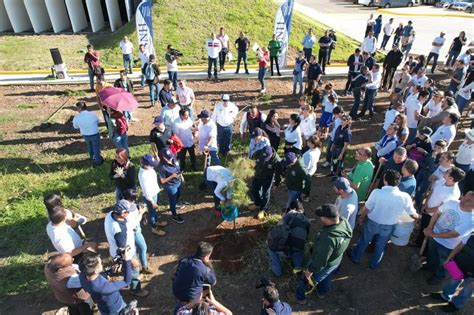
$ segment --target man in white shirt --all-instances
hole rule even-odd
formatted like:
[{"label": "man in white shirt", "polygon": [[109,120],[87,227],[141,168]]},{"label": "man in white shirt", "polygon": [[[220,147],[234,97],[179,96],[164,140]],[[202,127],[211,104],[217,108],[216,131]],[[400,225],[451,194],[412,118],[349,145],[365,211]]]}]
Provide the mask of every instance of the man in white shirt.
[{"label": "man in white shirt", "polygon": [[429,79],[428,78],[426,75],[426,69],[423,67],[421,67],[414,76],[413,74],[411,79],[408,85],[408,87],[417,86],[424,86],[425,82]]},{"label": "man in white shirt", "polygon": [[373,35],[373,30],[369,31],[367,37],[365,37],[362,43],[361,47],[361,51],[366,52],[373,56],[375,55],[376,50],[376,46],[377,40]]},{"label": "man in white shirt", "polygon": [[191,167],[193,171],[196,171],[195,157],[194,132],[194,124],[192,119],[191,119],[188,111],[182,108],[179,112],[179,117],[174,123],[173,129],[173,133],[181,140],[184,146],[178,154],[178,157],[181,171],[184,171],[185,169],[186,152],[189,152],[191,163]]},{"label": "man in white shirt", "polygon": [[368,72],[369,81],[366,85],[366,90],[363,103],[363,107],[361,112],[357,117],[363,117],[368,109],[370,119],[372,119],[374,111],[373,109],[373,105],[377,90],[380,86],[381,81],[380,66],[379,64],[375,64],[372,68],[372,70]]},{"label": "man in white shirt", "polygon": [[428,55],[426,65],[428,66],[431,59],[432,57],[433,59],[433,64],[431,69],[431,73],[433,74],[436,67],[437,63],[440,53],[440,51],[446,39],[444,36],[445,36],[445,32],[441,30],[440,36],[435,38],[434,39],[432,43],[432,48],[429,54]]},{"label": "man in white shirt", "polygon": [[222,49],[222,45],[220,40],[216,39],[215,35],[212,31],[209,38],[206,44],[206,46],[208,54],[208,80],[211,80],[211,68],[214,67],[214,80],[216,81],[218,80],[217,61],[218,63],[219,53],[220,53]]},{"label": "man in white shirt", "polygon": [[178,98],[179,104],[181,108],[187,110],[191,119],[194,120],[194,107],[195,97],[193,89],[187,86],[186,82],[184,79],[180,79],[179,81],[178,79],[178,87],[176,91],[176,95]]},{"label": "man in white shirt", "polygon": [[179,118],[180,105],[179,107],[178,102],[175,97],[173,97],[171,102],[170,102],[162,108],[162,110],[160,116],[163,118],[166,129],[173,130],[173,126],[174,122]]},{"label": "man in white shirt", "polygon": [[474,191],[470,191],[462,197],[460,201],[454,200],[445,202],[432,217],[428,226],[424,231],[426,237],[429,238],[428,247],[428,251],[426,269],[434,273],[428,280],[428,284],[439,284],[445,278],[445,271],[443,264],[453,249],[464,239],[469,238],[474,229]]},{"label": "man in white shirt", "polygon": [[175,91],[177,90],[178,78],[177,73],[178,75],[178,66],[177,62],[180,55],[180,52],[174,49],[172,45],[167,45],[167,51],[165,54],[165,60],[167,68],[168,78],[172,81],[173,87]]},{"label": "man in white shirt", "polygon": [[445,116],[442,121],[443,124],[435,131],[431,137],[431,141],[433,149],[435,143],[440,140],[445,140],[447,143],[446,151],[448,149],[451,143],[454,139],[456,135],[456,124],[459,120],[460,117],[455,113],[449,113],[449,115]]},{"label": "man in white shirt", "polygon": [[385,50],[386,45],[394,31],[393,22],[393,18],[390,18],[388,23],[385,24],[383,28],[384,36],[381,44],[381,48],[379,49]]},{"label": "man in white shirt", "polygon": [[[146,51],[145,46],[146,45],[140,44],[139,47],[139,58],[140,56],[141,65],[140,69],[143,69],[144,65],[148,63],[149,59],[149,53]],[[141,87],[144,88],[146,79],[145,75],[142,70],[141,77]]]},{"label": "man in white shirt", "polygon": [[101,165],[104,160],[101,156],[100,151],[100,138],[98,124],[99,124],[99,120],[98,116],[94,113],[87,110],[87,104],[83,101],[81,101],[76,104],[76,107],[79,112],[80,113],[73,118],[73,127],[80,130],[81,135],[83,136],[87,146],[90,160],[94,161],[96,165]]},{"label": "man in white shirt", "polygon": [[409,135],[406,143],[410,143],[416,137],[418,121],[416,119],[421,112],[424,104],[429,95],[429,92],[422,90],[424,91],[419,92],[417,98],[413,97],[409,98],[405,103],[405,108],[407,119],[407,125],[409,129]]},{"label": "man in white shirt", "polygon": [[225,71],[225,63],[228,52],[229,46],[229,38],[227,34],[225,32],[224,27],[221,27],[217,36],[217,39],[221,42],[221,46],[222,48],[219,54],[219,72],[224,71]]},{"label": "man in white shirt", "polygon": [[232,189],[225,189],[234,179],[234,178],[230,170],[219,165],[214,166],[210,166],[206,168],[205,172],[207,184],[212,190],[214,199],[215,209],[220,212],[219,207],[221,202],[232,199]]},{"label": "man in white shirt", "polygon": [[214,110],[212,114],[212,120],[216,123],[217,127],[217,140],[219,148],[219,153],[224,156],[226,156],[230,150],[231,146],[232,138],[233,124],[236,118],[239,111],[236,105],[232,102],[230,102],[230,97],[227,93],[222,96],[222,102],[217,103]]},{"label": "man in white shirt", "polygon": [[202,110],[198,117],[200,120],[198,127],[198,152],[207,155],[208,153],[210,157],[210,161],[207,161],[208,165],[220,165],[220,160],[218,155],[217,136],[217,127],[214,121],[210,117],[210,113],[206,110]]},{"label": "man in white shirt", "polygon": [[398,186],[401,179],[401,174],[395,170],[388,170],[383,178],[385,186],[380,189],[375,189],[370,195],[359,215],[362,223],[367,215],[368,218],[364,225],[364,229],[362,234],[350,256],[352,262],[359,264],[361,258],[370,242],[375,242],[375,249],[370,261],[370,269],[376,269],[379,265],[383,256],[385,248],[401,215],[405,212],[416,220],[418,217],[410,196],[406,193],[399,190]]},{"label": "man in white shirt", "polygon": [[127,36],[124,36],[124,37],[120,43],[120,47],[122,51],[123,59],[124,70],[128,73],[131,74],[133,73],[133,54],[132,56],[133,48],[133,44],[129,41]]},{"label": "man in white shirt", "polygon": [[338,196],[335,202],[335,204],[338,209],[341,216],[347,219],[353,230],[354,229],[358,210],[358,197],[356,191],[351,188],[349,180],[343,177],[338,177],[334,182],[334,190]]},{"label": "man in white shirt", "polygon": [[385,114],[383,127],[382,130],[382,134],[381,136],[385,135],[387,131],[391,124],[395,122],[395,118],[400,114],[405,112],[405,108],[403,103],[402,102],[398,102],[393,105],[391,109],[387,110]]}]

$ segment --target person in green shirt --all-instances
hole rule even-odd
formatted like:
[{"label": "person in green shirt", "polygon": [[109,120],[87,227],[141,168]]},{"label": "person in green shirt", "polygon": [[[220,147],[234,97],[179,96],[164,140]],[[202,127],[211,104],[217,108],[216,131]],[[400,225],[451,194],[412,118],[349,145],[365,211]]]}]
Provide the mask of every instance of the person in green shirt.
[{"label": "person in green shirt", "polygon": [[365,147],[357,149],[355,159],[358,161],[355,167],[348,173],[345,169],[342,174],[342,175],[347,178],[350,182],[351,187],[356,191],[359,201],[363,201],[366,200],[366,195],[369,187],[372,180],[374,170],[374,166],[370,160],[372,151],[369,147]]},{"label": "person in green shirt", "polygon": [[281,75],[279,68],[279,63],[278,61],[281,50],[281,42],[276,39],[276,35],[274,34],[273,33],[272,40],[269,42],[268,47],[270,54],[271,74],[272,77],[274,75],[273,70],[273,65],[275,61],[278,76],[282,76]]}]

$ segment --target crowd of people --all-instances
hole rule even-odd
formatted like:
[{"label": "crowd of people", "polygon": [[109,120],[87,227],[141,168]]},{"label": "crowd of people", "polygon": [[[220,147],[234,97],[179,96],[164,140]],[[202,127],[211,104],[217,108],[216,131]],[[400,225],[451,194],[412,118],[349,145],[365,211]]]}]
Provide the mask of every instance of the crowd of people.
[{"label": "crowd of people", "polygon": [[[329,30],[317,40],[310,29],[301,42],[302,48],[295,58],[293,74],[293,95],[299,94],[298,105],[283,126],[278,107],[264,114],[255,103],[240,110],[228,93],[211,109],[196,112],[194,92],[178,74],[179,51],[168,45],[165,57],[168,75],[161,89],[159,83],[160,68],[154,55],[146,56],[143,45],[139,47],[142,66],[141,87],[148,83],[152,107],[159,101],[162,111],[154,119],[149,138],[152,153],[141,156],[139,170],[130,159],[127,131],[129,123],[134,122],[133,113],[113,111],[98,100],[110,136],[116,147],[116,155],[110,166],[109,176],[115,188],[115,207],[105,216],[104,227],[114,268],[105,270],[95,243],[86,240],[81,227],[88,219],[65,208],[58,194],[49,194],[44,200],[49,219],[47,232],[56,251],[45,266],[45,275],[58,300],[67,306],[71,314],[91,314],[94,302],[102,314],[126,314],[136,307],[136,301],[126,304],[119,291],[128,286],[132,294],[143,299],[150,293],[141,286],[139,275],[155,273],[148,265],[146,240],[141,232],[145,221],[153,234],[164,238],[167,222],[160,219],[158,207],[161,190],[165,191],[174,224],[184,224],[185,216],[181,211],[186,205],[180,199],[188,170],[197,171],[196,152],[205,158],[202,189],[208,188],[212,191],[216,213],[232,200],[233,173],[222,162],[231,153],[233,133],[238,130],[241,138],[249,141],[247,157],[256,161],[250,192],[258,219],[268,214],[273,185],[286,184],[287,197],[280,222],[269,230],[267,237],[270,270],[277,279],[286,272],[281,261],[288,260],[299,283],[287,297],[291,303],[305,304],[313,291],[321,298],[330,291],[332,277],[338,272],[345,252],[354,264],[359,264],[368,246],[374,246],[368,267],[377,270],[402,215],[417,221],[412,246],[426,247],[424,268],[429,272],[428,284],[440,284],[449,275],[441,293],[434,293],[432,297],[446,302],[443,309],[452,313],[466,305],[472,293],[474,240],[471,236],[474,228],[474,131],[472,121],[456,154],[451,145],[457,134],[461,117],[468,107],[474,87],[474,56],[471,50],[461,53],[467,42],[464,32],[454,39],[449,49],[445,67],[450,73],[449,88],[443,89],[425,74],[428,63],[433,59],[432,73],[436,70],[438,58],[445,41],[444,32],[434,39],[428,57],[409,55],[415,32],[413,22],[395,28],[393,18],[382,27],[382,15],[375,19],[371,16],[367,23],[366,36],[361,46],[347,59],[348,75],[343,95],[338,95],[332,83],[325,79],[325,71],[337,42],[334,30]],[[175,314],[233,314],[228,308],[216,300],[212,290],[218,278],[211,262],[213,245],[200,241],[194,254],[179,260],[171,289],[176,299]],[[305,247],[308,247],[310,231],[317,228],[309,220],[304,208],[312,207],[310,192],[319,165],[329,170],[335,202],[318,206],[315,212],[321,224],[312,243],[309,262],[304,264]],[[73,126],[81,131],[87,146],[90,159],[97,165],[104,163],[100,150],[99,119],[83,101],[77,103],[78,114],[73,119]],[[208,55],[208,78],[218,78],[218,72],[224,71],[230,50],[229,39],[222,27],[216,37],[213,32],[206,44]],[[374,147],[362,145],[355,150],[355,166],[346,168],[348,152],[354,136],[351,127],[354,120],[364,119],[369,111],[368,126],[378,138]],[[268,46],[257,49],[261,93],[266,91],[264,78],[268,62],[281,74],[277,58],[282,45],[273,37]],[[281,301],[275,283],[262,280],[264,288],[262,314],[291,314],[290,304]],[[89,45],[85,60],[89,67],[91,89],[98,92],[107,87],[100,63],[100,55]],[[120,44],[123,54],[124,68],[114,85],[133,94],[134,86],[126,74],[132,72],[133,46],[126,36]],[[380,91],[390,92],[390,104],[380,131],[370,124],[376,111],[375,101]],[[246,74],[250,42],[242,31],[234,44],[237,51],[237,74],[243,59]],[[383,30],[383,39],[379,49],[384,50],[393,35],[393,46],[379,65],[374,58],[378,45],[377,40]],[[353,95],[353,104],[349,111],[338,104],[340,99]],[[358,225],[362,231],[351,250],[350,245]],[[122,273],[123,281],[110,281],[108,275]],[[313,51],[317,43],[319,47],[317,57]],[[454,293],[463,281],[461,293]],[[188,153],[190,166],[185,163]],[[138,187],[143,203],[139,202]]]}]

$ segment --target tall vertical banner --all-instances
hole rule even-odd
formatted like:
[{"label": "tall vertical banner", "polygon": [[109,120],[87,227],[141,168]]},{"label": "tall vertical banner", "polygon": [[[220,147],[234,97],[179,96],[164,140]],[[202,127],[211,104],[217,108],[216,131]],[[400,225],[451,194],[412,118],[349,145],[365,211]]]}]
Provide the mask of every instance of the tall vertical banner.
[{"label": "tall vertical banner", "polygon": [[280,56],[279,57],[279,65],[285,67],[286,63],[289,41],[293,8],[294,4],[294,0],[285,0],[278,9],[276,14],[274,28],[274,34],[276,35],[276,39],[282,43]]},{"label": "tall vertical banner", "polygon": [[153,41],[152,13],[152,0],[144,0],[137,6],[136,15],[136,25],[139,45],[144,45],[147,55],[155,54],[154,46]]}]

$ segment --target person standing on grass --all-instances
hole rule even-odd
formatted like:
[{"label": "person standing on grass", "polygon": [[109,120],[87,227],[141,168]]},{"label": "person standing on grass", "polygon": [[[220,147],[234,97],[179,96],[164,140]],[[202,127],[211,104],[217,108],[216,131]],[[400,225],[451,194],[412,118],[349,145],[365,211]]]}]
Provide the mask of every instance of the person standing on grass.
[{"label": "person standing on grass", "polygon": [[361,50],[364,52],[367,52],[369,55],[374,56],[376,51],[376,49],[377,39],[373,36],[374,32],[373,31],[369,31],[367,36],[364,39],[361,46]]},{"label": "person standing on grass", "polygon": [[160,86],[159,85],[159,76],[161,73],[159,66],[156,62],[156,56],[150,53],[149,60],[142,68],[142,74],[144,74],[147,83],[149,87],[150,93],[150,98],[151,106],[154,106],[156,101],[159,99]]},{"label": "person standing on grass", "polygon": [[176,158],[171,151],[169,147],[164,147],[161,160],[158,166],[159,171],[158,172],[160,179],[161,184],[163,185],[164,189],[168,196],[170,210],[172,214],[172,220],[180,224],[185,223],[181,216],[177,213],[177,209],[183,209],[184,205],[179,203],[184,182],[184,179],[182,175],[182,172],[179,167],[179,163]]},{"label": "person standing on grass", "polygon": [[133,44],[129,41],[127,36],[124,36],[122,40],[119,45],[122,51],[124,69],[126,73],[128,73],[132,74],[133,72]]},{"label": "person standing on grass", "polygon": [[304,36],[302,41],[304,56],[304,57],[308,62],[312,54],[312,51],[313,47],[316,42],[316,39],[314,35],[313,36],[313,31],[310,27],[310,29],[308,29],[308,33]]},{"label": "person standing on grass", "polygon": [[172,81],[174,91],[178,90],[177,89],[178,77],[178,60],[179,56],[175,53],[174,54],[174,49],[172,45],[167,45],[167,51],[165,54],[165,60],[167,68],[168,77],[170,81]]},{"label": "person standing on grass", "polygon": [[166,128],[167,129],[172,131],[174,122],[179,118],[179,112],[181,108],[178,104],[178,100],[176,98],[172,97],[171,101],[169,102],[162,108],[160,116],[162,117]]},{"label": "person standing on grass", "polygon": [[272,34],[272,40],[270,41],[268,45],[268,49],[270,53],[270,62],[271,76],[275,75],[274,74],[273,69],[274,63],[276,66],[278,76],[282,76],[281,75],[279,67],[279,56],[281,52],[281,43],[280,41],[276,39],[276,34]]},{"label": "person standing on grass", "polygon": [[111,167],[109,174],[109,178],[114,181],[116,186],[115,191],[116,202],[118,202],[122,199],[125,199],[123,194],[125,190],[132,190],[136,189],[135,176],[136,178],[136,169],[134,165],[130,160],[128,152],[123,148],[116,150],[116,156],[114,161],[112,162]]},{"label": "person standing on grass", "polygon": [[[395,19],[391,18],[390,18],[388,23],[385,24],[383,28],[384,35],[383,38],[380,49],[383,50],[385,50],[386,45],[387,45],[390,38],[394,32],[393,21]],[[392,45],[396,45],[394,40],[394,44]]]},{"label": "person standing on grass", "polygon": [[238,74],[239,72],[241,62],[243,59],[245,71],[245,74],[249,74],[247,66],[248,51],[250,47],[250,42],[243,32],[241,31],[238,38],[237,38],[235,42],[235,46],[237,50],[238,55],[237,58],[237,65],[235,73]]},{"label": "person standing on grass", "polygon": [[[134,90],[133,81],[128,78],[127,75],[126,71],[122,70],[120,72],[120,78],[115,81],[114,83],[114,87],[122,88],[123,89],[128,92],[132,94],[134,94]],[[134,121],[138,121],[135,119],[133,119],[132,112],[128,111],[124,111],[124,114],[128,122]]]},{"label": "person standing on grass", "polygon": [[179,105],[180,107],[188,112],[191,119],[194,120],[194,107],[195,97],[194,92],[192,88],[188,87],[186,81],[183,79],[179,79],[178,82],[178,87],[176,93],[177,98],[178,96]]},{"label": "person standing on grass", "polygon": [[[143,68],[146,63],[148,63],[149,59],[149,55],[147,52],[145,48],[145,45],[141,44],[139,46],[139,55],[141,63],[141,69]],[[140,84],[141,82],[141,88],[144,88],[146,79],[145,75],[142,70],[140,78],[141,78]]]},{"label": "person standing on grass", "polygon": [[316,173],[317,169],[317,165],[319,161],[321,154],[321,143],[318,137],[319,136],[313,135],[308,139],[306,143],[308,147],[308,150],[303,154],[302,158],[309,175],[312,176]]},{"label": "person standing on grass", "polygon": [[210,113],[206,110],[202,110],[200,114],[197,116],[199,120],[200,119],[198,127],[198,151],[206,155],[209,154],[210,158],[210,162],[208,162],[208,165],[220,165],[220,160],[218,155],[217,134],[217,128],[216,124],[210,117]]},{"label": "person standing on grass", "polygon": [[196,171],[195,147],[194,140],[194,135],[193,133],[195,128],[193,120],[191,119],[187,110],[181,109],[179,112],[179,118],[174,122],[173,127],[173,132],[182,142],[184,147],[179,151],[178,156],[179,161],[180,165],[180,169],[184,172],[186,167],[186,153],[188,152],[190,157],[191,163],[191,170]]},{"label": "person standing on grass", "polygon": [[160,191],[160,188],[158,184],[158,178],[155,169],[158,166],[159,160],[149,154],[142,156],[141,163],[141,167],[138,174],[138,178],[142,192],[143,200],[148,208],[148,221],[151,227],[152,233],[159,236],[165,236],[166,232],[158,228],[167,226],[167,221],[158,221],[158,195]]},{"label": "person standing on grass", "polygon": [[441,49],[445,42],[446,38],[444,37],[446,33],[442,30],[439,37],[434,38],[434,39],[432,43],[432,48],[427,58],[426,67],[428,66],[431,59],[432,57],[433,59],[433,64],[431,69],[431,73],[433,74],[435,69],[436,68]]},{"label": "person standing on grass", "polygon": [[292,152],[298,155],[300,155],[303,143],[302,140],[302,134],[300,126],[301,118],[295,113],[290,115],[287,126],[284,131],[284,136],[285,142],[284,153]]},{"label": "person standing on grass", "polygon": [[225,71],[225,64],[227,55],[229,51],[229,38],[225,31],[224,27],[221,27],[217,36],[217,39],[221,42],[221,46],[222,48],[219,54],[219,72],[224,71]]},{"label": "person standing on grass", "polygon": [[352,81],[356,76],[360,74],[361,69],[364,64],[363,56],[362,56],[360,48],[356,48],[354,53],[349,57],[347,61],[347,65],[349,68],[347,79],[347,81],[345,87],[344,93],[346,96],[351,94],[352,88]]},{"label": "person standing on grass", "polygon": [[328,63],[329,58],[329,54],[330,48],[332,44],[332,40],[330,36],[329,35],[329,30],[325,31],[323,36],[318,40],[319,48],[318,58],[322,68],[323,73],[321,74],[325,75],[326,64]]},{"label": "person standing on grass", "polygon": [[343,170],[341,175],[347,178],[352,188],[356,191],[359,201],[364,201],[366,197],[369,186],[372,180],[373,175],[374,171],[374,166],[371,160],[372,150],[368,147],[363,147],[356,150],[355,158],[357,162],[356,166],[351,170]]},{"label": "person standing on grass", "polygon": [[306,61],[303,57],[303,52],[299,51],[295,60],[295,63],[293,73],[293,87],[292,96],[296,96],[296,92],[297,84],[299,85],[299,91],[298,95],[301,96],[303,93],[303,80],[304,74],[306,67],[307,62]]},{"label": "person standing on grass", "polygon": [[79,112],[79,114],[73,117],[73,127],[80,130],[81,135],[83,136],[87,146],[89,155],[89,159],[94,162],[96,166],[101,165],[104,161],[100,153],[100,146],[99,123],[99,119],[96,114],[87,110],[87,104],[83,101],[79,101],[81,102],[76,103],[76,107]]},{"label": "person standing on grass", "polygon": [[264,94],[266,90],[265,85],[265,75],[266,73],[269,60],[269,55],[268,51],[266,47],[262,47],[257,50],[257,58],[259,66],[258,76],[258,80],[261,85],[261,89],[259,93]]},{"label": "person standing on grass", "polygon": [[171,129],[167,129],[164,123],[164,119],[160,116],[156,116],[153,121],[154,127],[150,132],[149,138],[149,142],[155,145],[159,155],[161,155],[161,151],[164,147],[169,145],[170,143],[170,139],[172,134],[172,130]]},{"label": "person standing on grass", "polygon": [[89,44],[88,46],[87,44],[87,51],[84,57],[84,61],[88,66],[88,73],[90,85],[90,91],[93,92],[94,90],[94,78],[100,74],[101,74],[100,61],[100,54],[99,52],[94,50],[93,46]]},{"label": "person standing on grass", "polygon": [[401,178],[401,174],[394,170],[388,170],[383,177],[384,187],[380,189],[374,189],[359,214],[359,223],[364,223],[364,229],[362,234],[350,256],[351,261],[356,264],[359,264],[361,258],[370,242],[374,242],[375,246],[374,252],[370,260],[370,269],[375,269],[380,265],[384,252],[386,246],[391,236],[400,217],[404,212],[414,219],[419,219],[409,194],[401,192],[398,188]]},{"label": "person standing on grass", "polygon": [[211,31],[210,37],[207,42],[206,45],[208,57],[208,69],[207,73],[208,75],[206,79],[211,80],[211,72],[212,66],[214,69],[214,80],[217,81],[218,79],[218,75],[217,66],[219,55],[222,49],[222,45],[220,40],[216,39],[215,34]]},{"label": "person standing on grass", "polygon": [[219,149],[219,153],[223,156],[227,155],[231,148],[233,131],[233,125],[237,116],[239,112],[238,107],[232,102],[230,102],[230,97],[227,93],[222,96],[222,102],[217,103],[212,114],[212,120],[216,123],[217,127],[217,140]]},{"label": "person standing on grass", "polygon": [[398,46],[393,46],[386,56],[383,63],[383,71],[384,73],[382,85],[382,90],[387,91],[391,89],[393,78],[397,68],[401,63],[403,59],[403,54],[400,50]]},{"label": "person standing on grass", "polygon": [[453,41],[448,50],[448,53],[446,63],[445,62],[446,67],[453,67],[454,64],[461,52],[464,45],[466,45],[467,41],[466,35],[464,31],[461,31],[458,37],[454,38]]}]

